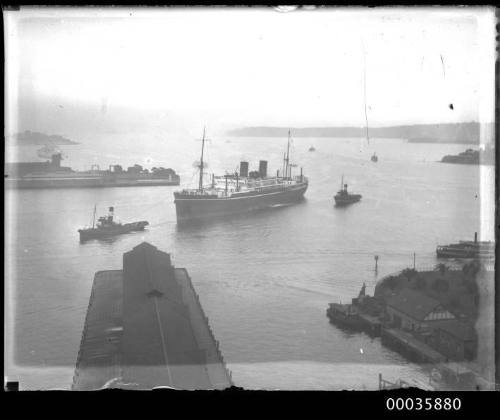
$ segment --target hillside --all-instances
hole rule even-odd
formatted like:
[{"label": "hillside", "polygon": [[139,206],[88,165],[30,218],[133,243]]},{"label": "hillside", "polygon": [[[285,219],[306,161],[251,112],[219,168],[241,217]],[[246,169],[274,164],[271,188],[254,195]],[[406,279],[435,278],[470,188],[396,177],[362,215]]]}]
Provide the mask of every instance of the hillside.
[{"label": "hillside", "polygon": [[[369,133],[370,138],[390,138],[407,139],[412,142],[447,143],[479,144],[480,132],[480,125],[476,122],[469,122],[465,123],[427,124],[394,126],[390,127],[378,127],[370,128]],[[294,137],[317,137],[348,138],[353,137],[357,138],[366,136],[366,129],[363,127],[316,127],[290,128]],[[239,137],[286,137],[288,132],[288,127],[271,127],[262,126],[258,127],[248,127],[236,129],[227,132],[228,135]],[[487,124],[483,127],[488,132],[487,137],[491,140],[494,138],[489,133],[493,133],[493,124]]]},{"label": "hillside", "polygon": [[71,140],[59,135],[48,135],[38,132],[34,132],[27,130],[23,132],[15,134],[8,139],[9,142],[12,142],[12,145],[20,146],[31,145],[46,145],[50,146],[65,145],[74,145],[79,143]]}]

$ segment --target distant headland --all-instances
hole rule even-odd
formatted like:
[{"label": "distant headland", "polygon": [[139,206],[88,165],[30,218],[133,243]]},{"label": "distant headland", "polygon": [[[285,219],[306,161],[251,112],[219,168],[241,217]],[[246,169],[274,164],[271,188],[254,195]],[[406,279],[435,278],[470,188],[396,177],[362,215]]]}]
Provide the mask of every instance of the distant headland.
[{"label": "distant headland", "polygon": [[[410,142],[441,143],[479,144],[480,134],[480,124],[476,122],[464,122],[462,123],[424,124],[381,127],[374,127],[369,129],[369,134],[370,138],[391,138],[406,139]],[[320,137],[343,138],[357,138],[366,136],[366,127],[356,127],[344,126],[342,127],[314,127],[292,128],[293,137]],[[258,127],[245,127],[228,131],[227,134],[231,136],[242,137],[286,137],[289,127],[278,127],[260,126]],[[493,133],[493,123],[485,124],[488,133]]]},{"label": "distant headland", "polygon": [[12,140],[13,144],[18,146],[45,145],[57,146],[58,145],[75,145],[80,143],[71,140],[59,135],[48,135],[38,132],[34,132],[27,130],[25,131],[14,135],[9,137],[9,140]]}]

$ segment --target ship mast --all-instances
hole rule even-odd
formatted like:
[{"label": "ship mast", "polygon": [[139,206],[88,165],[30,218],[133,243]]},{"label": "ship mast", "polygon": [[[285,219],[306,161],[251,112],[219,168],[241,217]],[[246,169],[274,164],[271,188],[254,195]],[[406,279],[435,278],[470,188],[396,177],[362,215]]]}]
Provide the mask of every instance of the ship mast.
[{"label": "ship mast", "polygon": [[94,230],[95,225],[95,221],[96,209],[96,204],[94,207],[93,219],[93,223],[92,227]]},{"label": "ship mast", "polygon": [[204,153],[205,133],[205,126],[204,128],[202,142],[202,146],[200,162],[200,166],[199,183],[199,190],[201,194],[203,191],[203,157]]},{"label": "ship mast", "polygon": [[289,158],[290,140],[290,128],[288,131],[288,142],[287,146],[286,163],[286,176],[288,179],[289,175]]},{"label": "ship mast", "polygon": [[364,49],[364,45],[363,48],[363,53],[364,65],[363,69],[364,81],[364,108],[365,118],[366,136],[367,142],[369,145],[369,137],[367,111],[367,99],[366,90],[366,58]]}]

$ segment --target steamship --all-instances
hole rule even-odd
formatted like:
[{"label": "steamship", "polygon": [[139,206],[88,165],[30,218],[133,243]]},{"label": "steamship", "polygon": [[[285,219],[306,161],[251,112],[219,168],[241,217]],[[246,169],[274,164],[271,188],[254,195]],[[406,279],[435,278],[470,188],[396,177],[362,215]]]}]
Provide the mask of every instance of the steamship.
[{"label": "steamship", "polygon": [[6,188],[27,189],[66,188],[109,187],[150,186],[180,185],[180,178],[173,169],[160,167],[149,170],[137,164],[125,170],[121,165],[112,165],[106,170],[101,170],[98,165],[92,165],[91,171],[76,171],[69,167],[61,166],[62,157],[61,153],[56,153],[51,156],[51,161],[41,162],[18,162],[5,164],[4,184]]},{"label": "steamship", "polygon": [[208,185],[204,185],[204,163],[205,129],[202,140],[198,188],[174,192],[177,219],[179,223],[184,221],[208,218],[233,214],[237,214],[294,203],[301,200],[308,187],[308,179],[303,175],[301,167],[299,175],[292,176],[292,168],[296,166],[290,163],[290,130],[288,134],[288,144],[283,160],[283,168],[280,174],[279,169],[275,176],[270,177],[267,173],[267,161],[261,160],[259,164],[259,170],[249,172],[249,163],[244,161],[240,162],[240,171],[234,173],[221,176],[212,175],[211,181]]},{"label": "steamship", "polygon": [[474,241],[459,241],[459,243],[447,245],[441,245],[437,246],[436,253],[438,258],[466,258],[493,259],[495,256],[495,242],[491,241],[477,241],[477,232],[475,232]]}]

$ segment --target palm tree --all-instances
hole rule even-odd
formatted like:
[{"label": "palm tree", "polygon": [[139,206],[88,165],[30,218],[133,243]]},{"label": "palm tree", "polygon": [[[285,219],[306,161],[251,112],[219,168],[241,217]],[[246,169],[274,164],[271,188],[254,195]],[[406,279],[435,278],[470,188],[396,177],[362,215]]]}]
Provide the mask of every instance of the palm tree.
[{"label": "palm tree", "polygon": [[447,272],[449,268],[446,264],[442,263],[440,263],[435,266],[435,270],[440,272],[441,275],[443,275]]}]

